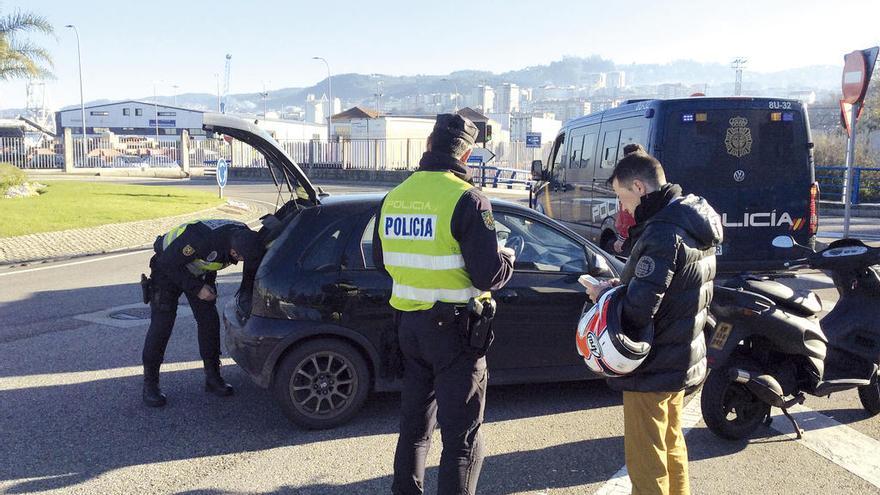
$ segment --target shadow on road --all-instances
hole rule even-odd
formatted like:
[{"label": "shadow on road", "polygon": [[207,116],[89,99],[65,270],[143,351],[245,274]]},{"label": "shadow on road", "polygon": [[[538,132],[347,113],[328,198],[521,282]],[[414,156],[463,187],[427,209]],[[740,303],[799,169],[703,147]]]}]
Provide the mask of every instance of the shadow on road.
[{"label": "shadow on road", "polygon": [[[373,394],[364,409],[352,422],[332,430],[316,431],[302,430],[287,421],[268,391],[257,388],[237,365],[224,367],[224,373],[237,390],[232,398],[217,398],[203,393],[203,371],[195,369],[162,373],[162,388],[170,396],[167,408],[156,410],[141,405],[141,376],[128,369],[121,378],[90,377],[89,372],[138,366],[147,323],[126,329],[81,322],[68,328],[73,315],[136,302],[139,289],[135,283],[78,289],[40,292],[25,300],[3,303],[0,309],[5,328],[0,331],[0,342],[24,328],[22,335],[0,344],[0,398],[0,481],[8,483],[7,493],[29,493],[69,488],[121,468],[238,453],[257,452],[279,447],[314,444],[330,440],[397,433],[399,400],[396,393]],[[579,485],[588,482],[600,472],[606,475],[617,470],[622,459],[622,438],[612,437],[561,445],[546,449],[527,450],[489,457],[484,472],[485,494]],[[620,405],[620,395],[609,390],[601,381],[491,387],[486,419],[491,423]],[[166,362],[199,362],[193,318],[179,318],[170,342]],[[384,477],[346,486],[315,485],[296,489],[304,493],[386,493],[391,479]],[[238,274],[220,277],[221,295],[231,295],[237,286]],[[54,374],[80,372],[77,383],[63,382]],[[14,318],[5,326],[6,315],[27,312],[31,316]],[[584,471],[582,462],[600,462]]]}]

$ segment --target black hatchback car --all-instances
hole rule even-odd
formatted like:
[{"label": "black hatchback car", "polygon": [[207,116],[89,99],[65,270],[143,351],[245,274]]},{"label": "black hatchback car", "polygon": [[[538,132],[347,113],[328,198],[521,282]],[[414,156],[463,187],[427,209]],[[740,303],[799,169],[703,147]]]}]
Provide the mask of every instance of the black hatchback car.
[{"label": "black hatchback car", "polygon": [[[295,198],[264,221],[271,245],[254,278],[251,304],[240,304],[248,298],[250,290],[224,308],[225,341],[229,353],[260,387],[271,389],[287,416],[295,423],[310,428],[332,428],[355,416],[371,391],[395,391],[401,386],[402,366],[398,347],[394,312],[388,303],[392,280],[375,269],[372,262],[372,232],[381,195],[321,197],[296,164],[289,159],[267,134],[246,122],[240,127],[231,118],[206,115],[205,129],[242,139],[264,153],[277,179],[282,177]],[[561,224],[521,204],[492,200],[498,241],[516,250],[515,273],[506,287],[493,293],[498,305],[494,328],[497,337],[487,356],[491,385],[578,380],[593,378],[575,350],[574,335],[577,322],[587,298],[577,278],[586,272],[598,278],[618,277],[622,263]]]}]

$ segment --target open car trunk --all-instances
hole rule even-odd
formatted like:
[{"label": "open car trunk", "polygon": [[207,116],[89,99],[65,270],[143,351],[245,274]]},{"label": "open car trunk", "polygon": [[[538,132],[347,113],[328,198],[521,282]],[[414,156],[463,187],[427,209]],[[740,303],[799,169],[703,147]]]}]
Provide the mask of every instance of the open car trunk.
[{"label": "open car trunk", "polygon": [[[319,204],[319,192],[309,180],[296,162],[292,160],[275,139],[253,121],[216,113],[206,113],[203,117],[203,127],[205,131],[229,136],[247,144],[263,155],[267,163],[269,174],[278,190],[279,198],[284,195],[282,191],[287,188],[288,200],[275,212],[264,216],[260,219],[262,224],[258,232],[262,243],[267,247],[278,237],[285,227],[302,209]],[[256,273],[261,260],[251,266],[246,262],[243,268],[242,281],[236,296],[237,315],[243,319],[247,319],[251,312],[252,295]]]}]

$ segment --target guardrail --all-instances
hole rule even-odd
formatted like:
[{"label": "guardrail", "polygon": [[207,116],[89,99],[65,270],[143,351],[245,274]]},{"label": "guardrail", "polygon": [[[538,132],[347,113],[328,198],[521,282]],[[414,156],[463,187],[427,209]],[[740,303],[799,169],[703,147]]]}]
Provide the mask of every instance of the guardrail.
[{"label": "guardrail", "polygon": [[[880,203],[880,168],[854,167],[852,185],[850,189],[850,204]],[[844,166],[815,166],[816,178],[820,188],[820,199],[830,201],[843,201],[843,186],[846,169]]]},{"label": "guardrail", "polygon": [[482,163],[478,165],[467,165],[472,172],[473,181],[480,184],[483,187],[490,186],[496,189],[499,185],[506,185],[509,190],[515,185],[523,185],[527,190],[531,189],[531,175],[530,171],[514,168],[493,166]]}]

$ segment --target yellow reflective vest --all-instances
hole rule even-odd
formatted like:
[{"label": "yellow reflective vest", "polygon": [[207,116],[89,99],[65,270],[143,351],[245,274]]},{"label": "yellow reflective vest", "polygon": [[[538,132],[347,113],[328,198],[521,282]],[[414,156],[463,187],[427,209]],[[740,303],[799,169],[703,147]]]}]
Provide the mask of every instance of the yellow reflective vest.
[{"label": "yellow reflective vest", "polygon": [[473,187],[450,172],[423,172],[414,173],[405,181],[388,193],[383,203],[378,222],[378,229],[384,264],[393,281],[392,295],[390,301],[391,306],[402,311],[414,311],[431,309],[436,302],[465,303],[469,298],[478,296],[483,293],[474,287],[466,270],[459,243],[453,236],[451,223],[454,210],[461,196]]}]

